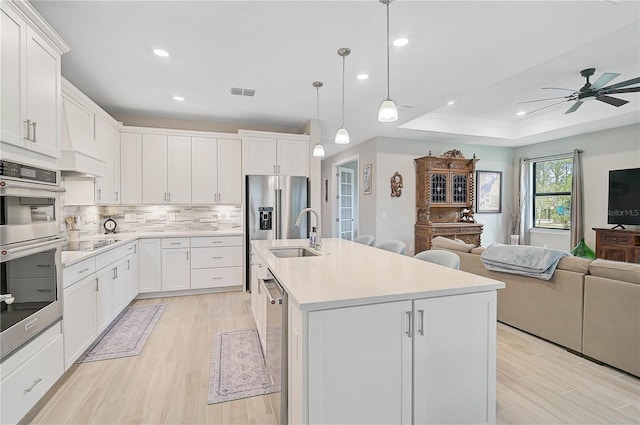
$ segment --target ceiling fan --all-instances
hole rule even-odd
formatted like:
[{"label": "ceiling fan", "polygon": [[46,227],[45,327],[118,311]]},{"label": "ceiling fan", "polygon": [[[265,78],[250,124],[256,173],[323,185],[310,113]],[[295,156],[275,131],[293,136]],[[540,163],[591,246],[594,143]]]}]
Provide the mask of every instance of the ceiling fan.
[{"label": "ceiling fan", "polygon": [[567,101],[573,101],[575,102],[564,114],[575,112],[585,101],[594,99],[617,107],[621,106],[629,102],[609,95],[609,94],[640,92],[640,87],[626,87],[635,84],[640,84],[640,77],[635,78],[611,85],[606,87],[604,86],[621,74],[617,73],[604,73],[592,84],[588,79],[595,74],[595,68],[586,68],[579,73],[586,78],[586,84],[578,90],[553,87],[547,87],[541,88],[547,90],[560,90],[572,92],[568,95],[522,102],[520,104],[537,102],[558,99],[563,99],[563,100],[527,113],[529,114],[554,106]]}]

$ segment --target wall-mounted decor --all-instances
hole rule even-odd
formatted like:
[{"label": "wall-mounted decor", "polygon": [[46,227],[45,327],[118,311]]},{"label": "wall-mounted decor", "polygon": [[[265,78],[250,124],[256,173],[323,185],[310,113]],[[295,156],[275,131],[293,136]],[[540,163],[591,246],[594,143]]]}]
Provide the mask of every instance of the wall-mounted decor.
[{"label": "wall-mounted decor", "polygon": [[328,202],[328,179],[325,179],[325,185],[324,189],[325,193],[325,202]]},{"label": "wall-mounted decor", "polygon": [[402,193],[403,183],[403,177],[398,172],[394,172],[396,173],[391,177],[390,181],[391,187],[391,197],[400,197]]},{"label": "wall-mounted decor", "polygon": [[501,213],[501,182],[502,172],[498,171],[484,171],[478,170],[476,176],[476,191],[477,189],[476,199],[477,205],[476,212],[481,213]]},{"label": "wall-mounted decor", "polygon": [[372,193],[372,164],[368,164],[368,165],[363,166],[363,194],[367,195]]}]

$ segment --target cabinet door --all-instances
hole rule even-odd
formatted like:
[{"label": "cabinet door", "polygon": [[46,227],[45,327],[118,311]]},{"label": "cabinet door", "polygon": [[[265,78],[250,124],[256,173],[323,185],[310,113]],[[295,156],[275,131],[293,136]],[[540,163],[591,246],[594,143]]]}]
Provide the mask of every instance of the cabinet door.
[{"label": "cabinet door", "polygon": [[167,202],[171,204],[191,204],[191,141],[190,137],[185,137],[169,136],[167,143]]},{"label": "cabinet door", "polygon": [[142,200],[142,147],[140,134],[126,133],[121,133],[120,154],[120,194],[121,204],[130,205],[140,204]]},{"label": "cabinet door", "polygon": [[120,165],[121,152],[121,148],[120,133],[118,129],[113,129],[113,161],[112,174],[113,182],[114,200],[114,204],[121,204],[120,182],[121,164]]},{"label": "cabinet door", "polygon": [[97,273],[96,307],[96,334],[99,335],[110,323],[114,317],[115,306],[114,301],[114,281],[116,278],[116,270],[115,266],[110,266]]},{"label": "cabinet door", "polygon": [[309,160],[308,155],[308,142],[297,140],[277,139],[277,174],[281,175],[298,176],[308,176],[308,164]]},{"label": "cabinet door", "polygon": [[218,139],[218,165],[217,169],[218,175],[218,204],[242,204],[242,163],[241,158],[242,152],[240,140],[226,139]]},{"label": "cabinet door", "polygon": [[138,270],[139,272],[138,249],[138,240],[132,243],[131,250],[132,248],[131,254],[127,257],[129,261],[128,265],[129,269],[129,273],[128,271],[130,282],[129,281],[130,289],[129,301],[133,300],[140,292],[139,283]]},{"label": "cabinet door", "polygon": [[412,305],[410,300],[380,304],[312,312],[308,313],[308,400],[308,423],[380,423],[411,424],[411,404],[412,338],[407,334],[410,329],[410,317]]},{"label": "cabinet door", "polygon": [[167,204],[167,136],[143,134],[142,137],[142,204]]},{"label": "cabinet door", "polygon": [[27,113],[26,117],[36,123],[35,140],[31,145],[30,149],[51,157],[59,157],[58,137],[59,131],[59,120],[60,72],[60,57],[35,31],[28,27],[27,34],[26,82],[27,86],[26,99]]},{"label": "cabinet door", "polygon": [[213,204],[217,202],[218,177],[218,147],[218,143],[216,139],[210,138],[198,138],[194,137],[191,142],[192,144],[192,202],[195,204]]},{"label": "cabinet door", "polygon": [[414,354],[414,423],[431,424],[449,423],[466,424],[495,423],[495,415],[496,367],[495,363],[496,345],[496,292],[480,293],[418,300],[414,302],[415,331]]},{"label": "cabinet door", "polygon": [[140,239],[138,242],[138,267],[139,293],[153,292],[157,292],[161,291],[161,239]]},{"label": "cabinet door", "polygon": [[245,137],[243,140],[243,173],[247,175],[276,175],[276,139],[253,137]]},{"label": "cabinet door", "polygon": [[126,257],[117,262],[115,265],[115,277],[113,281],[114,291],[114,317],[118,315],[127,305],[129,301],[128,298],[128,277],[127,273],[128,261]]},{"label": "cabinet door", "polygon": [[96,316],[95,312],[96,292],[96,278],[93,274],[64,289],[63,294],[63,311],[65,370],[69,368],[90,345],[96,337]]},{"label": "cabinet door", "polygon": [[162,290],[165,291],[190,289],[190,271],[189,248],[178,248],[174,249],[162,249]]},{"label": "cabinet door", "polygon": [[25,73],[24,68],[24,46],[22,42],[26,37],[26,24],[12,10],[3,8],[0,13],[1,17],[0,26],[0,59],[2,66],[2,72],[0,72],[1,107],[0,121],[1,141],[20,146],[24,146],[23,133],[25,125],[22,121],[22,117],[26,116],[26,105],[21,94],[26,90],[26,81],[23,77]]},{"label": "cabinet door", "polygon": [[104,173],[104,177],[95,179],[95,204],[113,204],[115,200],[114,181],[113,177],[114,147],[114,129],[110,126],[100,117],[95,117],[95,139],[99,158],[105,161]]},{"label": "cabinet door", "polygon": [[[95,135],[95,114],[79,102],[63,96],[62,103],[66,127],[73,145],[67,148],[76,150],[94,157],[98,157],[104,161],[106,161],[102,151],[111,152],[111,148],[107,146],[98,146]],[[104,128],[99,128],[102,133]]]}]

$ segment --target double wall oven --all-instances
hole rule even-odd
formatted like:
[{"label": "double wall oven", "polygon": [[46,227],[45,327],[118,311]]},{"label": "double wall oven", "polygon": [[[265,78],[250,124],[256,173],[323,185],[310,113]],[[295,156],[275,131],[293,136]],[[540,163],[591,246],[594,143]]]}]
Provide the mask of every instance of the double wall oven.
[{"label": "double wall oven", "polygon": [[6,161],[0,161],[0,326],[0,359],[4,359],[35,336],[62,318],[61,293],[62,282],[61,250],[66,239],[60,235],[60,197],[59,172]]}]

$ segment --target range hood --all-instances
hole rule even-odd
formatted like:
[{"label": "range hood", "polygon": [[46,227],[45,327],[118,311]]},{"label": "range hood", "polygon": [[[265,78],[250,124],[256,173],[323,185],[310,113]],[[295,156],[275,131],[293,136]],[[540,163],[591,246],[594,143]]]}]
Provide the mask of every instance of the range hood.
[{"label": "range hood", "polygon": [[62,177],[75,177],[86,178],[103,177],[105,173],[105,161],[99,157],[94,134],[94,115],[86,109],[81,107],[72,97],[68,97],[63,94],[63,101],[61,155],[59,166]]}]

